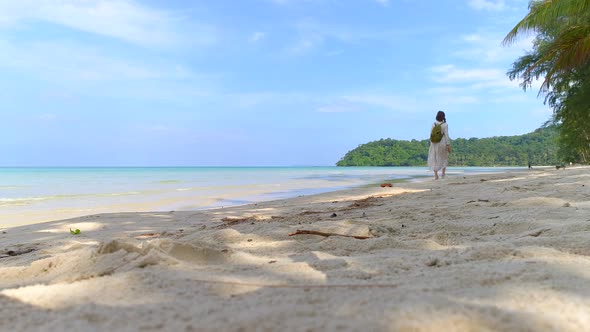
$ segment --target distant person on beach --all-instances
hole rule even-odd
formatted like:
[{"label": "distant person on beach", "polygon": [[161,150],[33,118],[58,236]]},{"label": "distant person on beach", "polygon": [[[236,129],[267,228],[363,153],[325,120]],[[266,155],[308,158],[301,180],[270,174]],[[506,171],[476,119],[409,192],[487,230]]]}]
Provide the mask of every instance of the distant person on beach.
[{"label": "distant person on beach", "polygon": [[442,170],[442,177],[444,178],[446,174],[446,168],[448,165],[448,158],[451,151],[451,141],[448,132],[448,125],[446,122],[445,112],[439,111],[436,116],[436,122],[432,125],[431,132],[431,140],[428,158],[428,166],[430,170],[434,171],[434,176],[435,180],[439,179],[438,172]]}]

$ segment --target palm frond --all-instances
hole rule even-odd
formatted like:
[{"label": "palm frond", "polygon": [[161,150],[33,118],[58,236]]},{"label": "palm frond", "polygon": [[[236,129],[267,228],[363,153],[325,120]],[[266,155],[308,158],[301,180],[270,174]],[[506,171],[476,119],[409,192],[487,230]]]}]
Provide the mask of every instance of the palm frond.
[{"label": "palm frond", "polygon": [[529,13],[507,34],[502,43],[506,45],[512,44],[520,35],[533,32],[540,29],[556,24],[563,24],[562,21],[581,16],[586,16],[590,10],[590,0],[534,0],[529,5]]}]

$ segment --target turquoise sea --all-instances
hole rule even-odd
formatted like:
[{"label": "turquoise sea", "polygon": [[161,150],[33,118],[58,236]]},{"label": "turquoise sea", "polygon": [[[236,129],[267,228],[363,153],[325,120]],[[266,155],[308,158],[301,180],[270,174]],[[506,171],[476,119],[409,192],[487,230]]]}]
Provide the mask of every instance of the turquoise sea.
[{"label": "turquoise sea", "polygon": [[[137,167],[93,168],[89,167],[45,168],[0,168],[0,228],[106,212],[191,210],[204,209],[320,193],[386,181],[407,180],[414,181],[431,177],[431,173],[424,167]],[[449,168],[449,175],[500,171],[507,170],[503,168]]]}]

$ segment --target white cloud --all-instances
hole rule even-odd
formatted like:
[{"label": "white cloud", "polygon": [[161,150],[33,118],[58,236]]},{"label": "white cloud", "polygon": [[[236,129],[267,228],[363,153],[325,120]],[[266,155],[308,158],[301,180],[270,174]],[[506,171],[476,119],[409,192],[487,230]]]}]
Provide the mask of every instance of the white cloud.
[{"label": "white cloud", "polygon": [[464,69],[458,68],[454,65],[444,65],[440,66],[432,67],[431,70],[436,76],[433,77],[433,81],[441,83],[463,83],[467,82],[470,83],[487,82],[497,80],[501,78],[508,80],[503,70],[492,68],[486,68]]},{"label": "white cloud", "polygon": [[376,111],[381,111],[401,113],[431,112],[432,105],[443,105],[451,108],[460,105],[478,103],[482,99],[472,94],[474,89],[464,88],[454,88],[451,93],[443,93],[443,91],[419,91],[402,95],[382,93],[368,93],[362,92],[346,94],[325,95],[310,93],[291,93],[271,92],[228,94],[212,94],[212,98],[230,103],[234,108],[243,109],[263,108],[269,105],[275,106],[284,104],[293,105],[300,105],[301,109],[312,109],[320,113],[344,113]]},{"label": "white cloud", "polygon": [[503,96],[499,96],[495,98],[491,98],[491,101],[495,103],[509,103],[524,102],[528,101],[528,100],[527,96],[523,93],[511,95]]},{"label": "white cloud", "polygon": [[323,106],[317,108],[317,111],[323,113],[341,113],[356,112],[361,110],[361,109],[360,105],[343,103],[334,103],[336,104],[332,104]]},{"label": "white cloud", "polygon": [[211,93],[212,97],[221,101],[228,102],[234,107],[242,109],[252,109],[267,104],[277,105],[278,104],[291,104],[304,103],[317,102],[318,98],[314,95],[310,94],[291,92],[276,92],[263,91],[259,92],[237,93]]},{"label": "white cloud", "polygon": [[468,5],[477,10],[502,11],[501,10],[507,9],[507,6],[504,0],[469,0]]},{"label": "white cloud", "polygon": [[420,103],[417,98],[413,97],[382,94],[358,94],[354,95],[346,95],[339,98],[342,100],[349,103],[362,104],[373,107],[382,108],[394,111],[400,111],[411,112],[420,109]]},{"label": "white cloud", "polygon": [[252,92],[250,93],[212,93],[209,97],[229,103],[234,107],[241,109],[251,109],[259,107],[263,105],[273,105],[273,106],[286,104],[291,105],[300,104],[304,108],[311,109],[323,113],[337,113],[367,111],[375,109],[393,111],[413,112],[421,110],[427,104],[414,97],[389,94],[363,93],[363,92],[348,94],[323,94],[299,92]]},{"label": "white cloud", "polygon": [[374,0],[381,5],[386,6],[390,5],[389,4],[389,0]]},{"label": "white cloud", "polygon": [[531,116],[539,117],[545,119],[547,119],[553,115],[553,113],[552,109],[548,108],[537,108],[529,111],[529,114],[533,115]]},{"label": "white cloud", "polygon": [[406,39],[411,35],[421,33],[420,29],[411,30],[402,28],[395,30],[373,30],[360,27],[351,27],[347,25],[331,24],[327,24],[316,21],[312,19],[304,19],[295,23],[293,27],[296,37],[294,42],[287,49],[288,53],[295,55],[300,55],[307,54],[321,47],[328,40],[336,41],[340,43],[350,44],[365,41],[381,41],[385,43],[391,43],[402,38]]},{"label": "white cloud", "polygon": [[158,64],[148,63],[135,59],[124,59],[105,54],[100,49],[83,46],[75,43],[53,42],[40,42],[19,44],[0,41],[0,67],[18,68],[20,70],[27,71],[45,79],[86,81],[117,80],[186,79],[196,76],[185,67],[173,64]]},{"label": "white cloud", "polygon": [[449,105],[468,104],[472,104],[480,102],[480,98],[474,96],[466,95],[451,95],[447,96],[442,96],[437,99],[437,104],[444,105]]},{"label": "white cloud", "polygon": [[491,67],[481,67],[463,68],[450,64],[446,65],[433,67],[429,69],[432,81],[441,85],[435,86],[426,90],[432,99],[441,103],[464,104],[479,103],[510,104],[530,102],[536,98],[536,94],[526,94],[519,86],[519,82],[510,80],[505,74],[505,70]]},{"label": "white cloud", "polygon": [[267,33],[258,31],[251,34],[251,36],[247,39],[251,42],[254,43],[259,41],[265,38]]},{"label": "white cloud", "polygon": [[[506,89],[515,91],[519,89],[518,82],[510,80],[505,73],[505,69],[491,68],[459,68],[454,65],[433,66],[430,70],[433,75],[432,80],[437,83],[450,84],[463,88],[468,88],[474,90],[486,90],[489,92],[499,93]],[[489,90],[492,88],[498,88],[501,90]]]},{"label": "white cloud", "polygon": [[298,39],[297,42],[288,48],[288,53],[292,55],[303,55],[308,53],[314,49],[314,48],[323,43],[325,37],[319,36],[303,36]]},{"label": "white cloud", "polygon": [[35,116],[36,119],[42,122],[52,122],[58,119],[58,117],[56,114],[50,113],[43,113]]},{"label": "white cloud", "polygon": [[437,86],[435,87],[429,88],[425,91],[430,94],[454,94],[464,90],[463,89],[453,86]]},{"label": "white cloud", "polygon": [[518,40],[512,45],[503,47],[502,42],[505,34],[485,32],[481,33],[474,33],[462,36],[456,41],[459,45],[452,54],[463,59],[479,62],[497,63],[504,62],[502,63],[512,62],[532,48],[532,42],[535,36],[530,36]]},{"label": "white cloud", "polygon": [[[206,44],[215,41],[215,32],[213,28],[205,25],[190,25],[179,17],[175,16],[170,13],[149,8],[141,5],[131,0],[87,0],[83,1],[69,0],[21,0],[17,1],[0,1],[0,26],[24,24],[36,20],[60,25],[73,29],[119,39],[132,43],[144,46],[167,46],[186,42]],[[182,34],[188,30],[195,30],[199,33],[191,33],[190,40]]]},{"label": "white cloud", "polygon": [[479,42],[483,39],[482,38],[480,35],[476,34],[470,34],[462,37],[463,40],[467,42]]},{"label": "white cloud", "polygon": [[44,86],[39,92],[43,100],[76,103],[84,97],[90,96],[104,98],[114,98],[155,100],[181,104],[192,103],[197,99],[210,96],[212,91],[217,85],[219,77],[197,73],[181,64],[160,59],[155,61],[149,58],[128,58],[107,53],[99,47],[90,47],[71,42],[39,42],[31,43],[20,41],[0,40],[0,72],[17,72],[20,76],[29,78],[30,82]]}]

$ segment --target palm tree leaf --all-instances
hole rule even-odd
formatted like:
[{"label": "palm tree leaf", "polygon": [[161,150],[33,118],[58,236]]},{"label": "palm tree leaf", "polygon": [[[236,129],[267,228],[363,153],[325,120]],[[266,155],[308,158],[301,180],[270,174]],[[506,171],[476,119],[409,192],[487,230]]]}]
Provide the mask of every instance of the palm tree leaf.
[{"label": "palm tree leaf", "polygon": [[558,24],[565,20],[587,14],[590,9],[590,0],[539,0],[533,1],[529,4],[529,12],[507,35],[503,41],[504,45],[512,44],[517,38],[520,35],[533,32],[556,23]]}]

